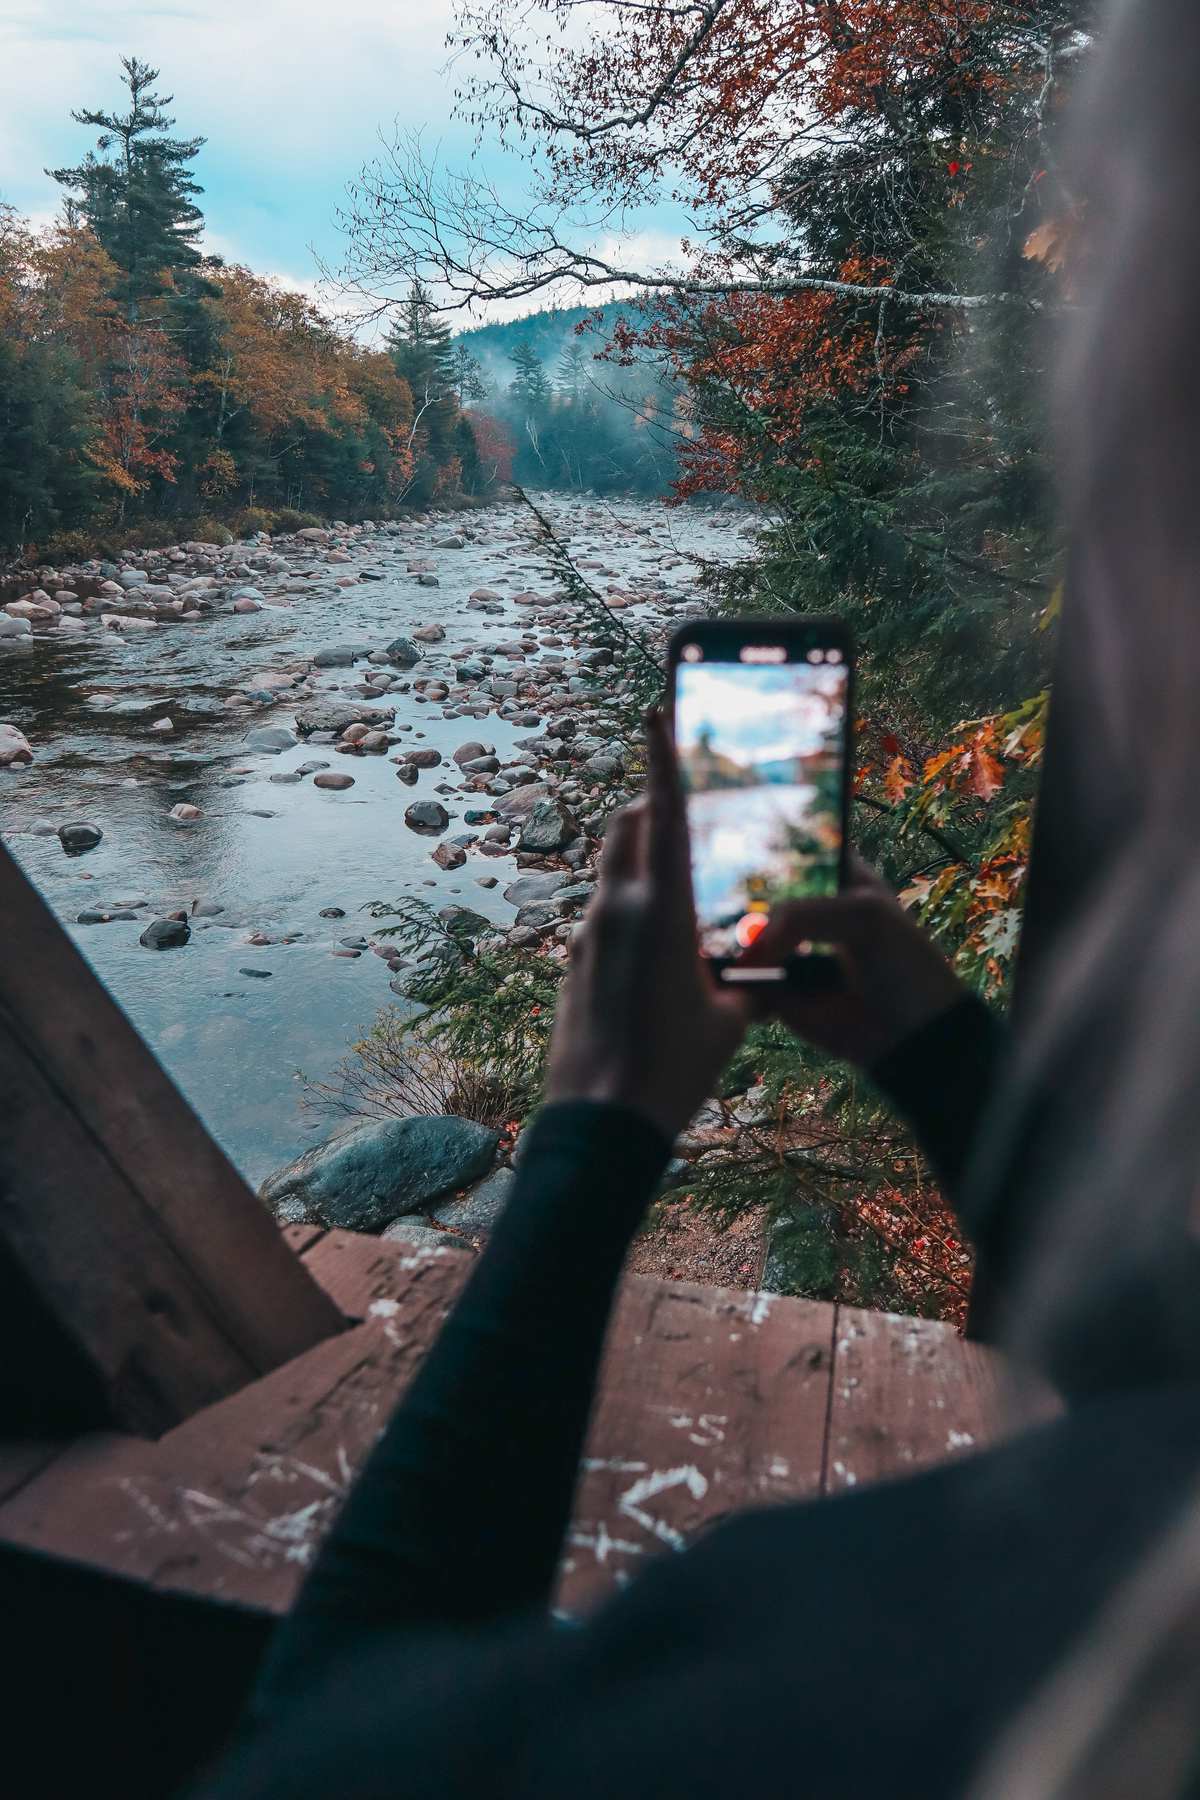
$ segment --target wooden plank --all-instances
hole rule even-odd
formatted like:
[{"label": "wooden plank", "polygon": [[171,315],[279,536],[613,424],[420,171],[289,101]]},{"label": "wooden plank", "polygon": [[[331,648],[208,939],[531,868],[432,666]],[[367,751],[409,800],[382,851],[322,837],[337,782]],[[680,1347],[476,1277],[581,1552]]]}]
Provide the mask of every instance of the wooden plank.
[{"label": "wooden plank", "polygon": [[570,1615],[583,1612],[654,1553],[684,1548],[698,1533],[743,1507],[811,1496],[819,1491],[832,1359],[833,1306],[633,1276],[625,1282],[613,1322],[563,1566],[560,1605]]},{"label": "wooden plank", "polygon": [[281,1228],[281,1234],[291,1250],[297,1255],[303,1255],[324,1233],[324,1227],[312,1225],[286,1225]]},{"label": "wooden plank", "polygon": [[999,1359],[984,1347],[962,1341],[950,1326],[931,1321],[842,1307],[838,1311],[824,1488],[831,1493],[919,1469],[974,1451],[993,1439],[1000,1425]]},{"label": "wooden plank", "polygon": [[64,1452],[67,1445],[50,1440],[14,1440],[0,1442],[0,1502],[5,1501]]},{"label": "wooden plank", "polygon": [[0,1540],[95,1564],[163,1589],[204,1594],[274,1611],[285,1611],[324,1533],[445,1316],[459,1282],[451,1261],[430,1260],[409,1275],[401,1300],[384,1302],[376,1318],[332,1338],[152,1443],[124,1435],[96,1434],[82,1438],[0,1507]]},{"label": "wooden plank", "polygon": [[[0,914],[5,924],[5,954],[0,966],[0,1240],[8,1261],[0,1319],[0,1359],[18,1360],[32,1315],[55,1326],[71,1358],[95,1375],[111,1419],[132,1429],[158,1432],[340,1329],[338,1313],[295,1255],[14,861],[0,845]],[[40,1358],[26,1372],[35,1397]]]},{"label": "wooden plank", "polygon": [[395,1241],[385,1241],[339,1229],[329,1229],[305,1255],[305,1266],[347,1318],[361,1319],[367,1317],[374,1302],[395,1300],[409,1287],[411,1274],[429,1264],[450,1261],[454,1274],[453,1291],[465,1279],[475,1258],[444,1246],[417,1246]]},{"label": "wooden plank", "polygon": [[[633,1277],[622,1286],[606,1351],[564,1559],[559,1604],[569,1614],[584,1612],[654,1555],[680,1548],[718,1520],[746,1506],[800,1499],[903,1473],[977,1448],[995,1427],[996,1359],[935,1324],[786,1299]],[[0,1538],[119,1571],[158,1588],[210,1595],[277,1612],[287,1608],[324,1532],[443,1321],[471,1267],[471,1258],[330,1233],[334,1244],[318,1260],[333,1293],[366,1313],[366,1319],[152,1442],[109,1434],[81,1439],[0,1503]]]}]

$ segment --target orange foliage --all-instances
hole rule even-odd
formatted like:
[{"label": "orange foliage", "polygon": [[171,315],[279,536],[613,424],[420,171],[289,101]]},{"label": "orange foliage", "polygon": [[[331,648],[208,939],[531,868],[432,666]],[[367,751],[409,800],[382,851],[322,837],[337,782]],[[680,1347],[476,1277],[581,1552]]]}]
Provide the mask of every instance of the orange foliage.
[{"label": "orange foliage", "polygon": [[504,484],[511,480],[516,447],[503,424],[489,413],[473,410],[468,415],[483,475],[488,482]]}]

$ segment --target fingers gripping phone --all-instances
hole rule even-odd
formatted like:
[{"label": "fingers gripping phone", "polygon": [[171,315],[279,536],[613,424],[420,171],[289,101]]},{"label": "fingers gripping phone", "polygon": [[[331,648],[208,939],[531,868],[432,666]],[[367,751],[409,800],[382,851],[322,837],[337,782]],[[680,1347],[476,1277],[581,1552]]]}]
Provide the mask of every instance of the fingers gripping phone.
[{"label": "fingers gripping phone", "polygon": [[696,907],[701,946],[717,979],[726,983],[780,983],[814,992],[841,986],[841,964],[819,945],[803,945],[775,968],[738,964],[766,924],[771,907],[782,900],[827,897],[845,885],[853,719],[853,649],[849,630],[835,618],[796,618],[693,622],[672,637],[670,663],[673,729],[687,803]]}]

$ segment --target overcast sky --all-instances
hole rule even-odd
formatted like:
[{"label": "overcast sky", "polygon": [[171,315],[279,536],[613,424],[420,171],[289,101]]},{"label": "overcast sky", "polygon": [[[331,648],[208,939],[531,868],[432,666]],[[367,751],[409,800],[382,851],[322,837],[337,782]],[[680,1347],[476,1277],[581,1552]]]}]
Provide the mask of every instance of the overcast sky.
[{"label": "overcast sky", "polygon": [[[118,55],[135,54],[161,70],[160,89],[174,94],[178,133],[209,139],[197,162],[211,250],[310,289],[317,273],[313,251],[336,265],[341,244],[333,216],[348,180],[373,156],[380,130],[421,128],[460,167],[472,152],[471,135],[450,121],[454,80],[444,45],[453,0],[158,0],[153,4],[123,4],[121,0],[0,0],[0,196],[41,221],[54,216],[60,191],[41,171],[81,160],[96,134],[70,120],[72,107],[111,107],[120,101]],[[639,220],[639,261],[655,264],[675,240],[665,214]]]}]

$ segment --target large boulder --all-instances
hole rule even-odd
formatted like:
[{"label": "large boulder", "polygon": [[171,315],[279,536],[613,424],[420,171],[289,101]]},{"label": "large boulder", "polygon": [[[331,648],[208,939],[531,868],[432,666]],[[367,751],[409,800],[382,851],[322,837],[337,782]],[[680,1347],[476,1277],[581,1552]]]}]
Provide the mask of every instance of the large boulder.
[{"label": "large boulder", "polygon": [[449,823],[449,815],[445,807],[435,801],[426,800],[412,803],[407,808],[404,815],[405,823],[411,830],[422,833],[439,833],[445,830]]},{"label": "large boulder", "polygon": [[31,763],[33,759],[32,749],[24,735],[16,726],[9,723],[0,723],[0,767]]},{"label": "large boulder", "polygon": [[259,1195],[282,1223],[311,1223],[357,1231],[376,1231],[405,1215],[425,1211],[434,1200],[481,1177],[490,1166],[498,1143],[497,1132],[461,1117],[415,1117],[369,1121],[340,1132],[267,1178]]},{"label": "large boulder", "polygon": [[185,920],[161,918],[153,921],[144,929],[139,938],[139,944],[150,949],[159,950],[183,946],[188,942],[191,934],[189,926]]},{"label": "large boulder", "polygon": [[516,1179],[514,1171],[508,1168],[498,1168],[469,1193],[436,1202],[432,1210],[437,1222],[442,1225],[468,1231],[491,1231],[506,1206]]},{"label": "large boulder", "polygon": [[[518,841],[518,849],[527,852],[552,853],[562,849],[579,835],[579,826],[568,808],[561,800],[546,797],[536,803],[522,825]],[[533,791],[528,788],[519,791]]]},{"label": "large boulder", "polygon": [[422,653],[420,647],[409,638],[401,635],[386,646],[386,654],[390,661],[400,668],[409,668],[421,660]]},{"label": "large boulder", "polygon": [[497,799],[494,809],[498,816],[505,820],[525,821],[530,816],[538,803],[551,796],[553,791],[547,783],[540,782],[519,787],[507,795]]},{"label": "large boulder", "polygon": [[287,749],[295,747],[298,742],[297,736],[288,728],[277,726],[256,727],[246,734],[242,741],[246,749],[274,754],[278,754]]},{"label": "large boulder", "polygon": [[363,644],[344,644],[325,647],[317,651],[311,659],[315,667],[350,667],[355,661],[368,657],[372,646]]},{"label": "large boulder", "polygon": [[522,873],[503,890],[503,898],[510,904],[519,908],[535,904],[546,904],[561,889],[568,885],[569,877],[561,872],[531,872]]},{"label": "large boulder", "polygon": [[436,940],[416,959],[398,970],[389,981],[389,987],[400,999],[430,1004],[444,994],[464,967],[467,959],[459,939],[451,937]]},{"label": "large boulder", "polygon": [[394,717],[395,707],[381,708],[365,702],[347,699],[334,701],[315,701],[298,710],[296,716],[296,730],[306,736],[319,732],[328,732],[340,736],[349,726],[360,723],[369,727],[389,724]]},{"label": "large boulder", "polygon": [[64,824],[58,828],[57,833],[63,848],[69,854],[78,854],[94,849],[102,840],[104,831],[98,826],[90,822],[78,821]]}]

